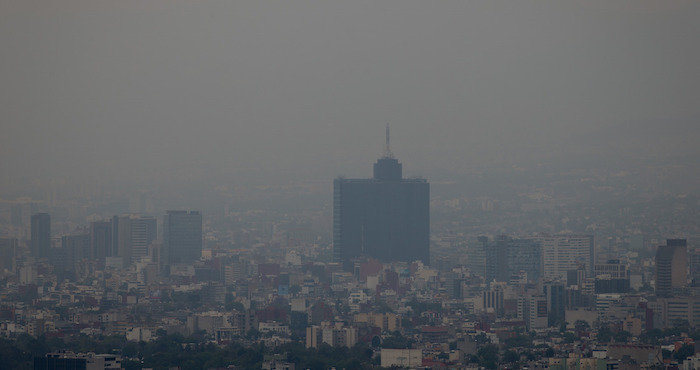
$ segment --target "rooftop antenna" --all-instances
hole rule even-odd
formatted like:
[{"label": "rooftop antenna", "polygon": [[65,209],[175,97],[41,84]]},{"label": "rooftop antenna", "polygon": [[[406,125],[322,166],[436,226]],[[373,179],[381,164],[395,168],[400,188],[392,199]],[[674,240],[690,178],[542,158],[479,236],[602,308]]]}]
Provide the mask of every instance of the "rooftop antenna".
[{"label": "rooftop antenna", "polygon": [[390,128],[388,123],[387,122],[386,129],[386,145],[384,154],[384,158],[393,158],[394,156],[390,149]]}]

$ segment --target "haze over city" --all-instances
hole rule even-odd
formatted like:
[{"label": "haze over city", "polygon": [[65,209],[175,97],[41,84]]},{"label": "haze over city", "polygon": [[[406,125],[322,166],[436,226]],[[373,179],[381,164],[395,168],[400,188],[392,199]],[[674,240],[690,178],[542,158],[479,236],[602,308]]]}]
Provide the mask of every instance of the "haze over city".
[{"label": "haze over city", "polygon": [[357,369],[700,369],[700,266],[700,2],[687,0],[493,1],[350,0],[346,1],[6,0],[0,2],[0,263],[0,369]]},{"label": "haze over city", "polygon": [[1,3],[3,31],[0,36],[3,45],[0,153],[3,196],[43,195],[58,184],[129,188],[210,189],[241,184],[274,185],[295,182],[325,182],[338,175],[367,176],[367,166],[383,149],[383,125],[392,124],[394,149],[407,165],[407,175],[423,175],[439,182],[461,180],[470,170],[518,166],[614,166],[621,169],[660,162],[687,165],[687,173],[696,173],[700,109],[700,52],[697,47],[699,3],[691,1],[493,2],[352,1],[348,2],[300,1],[247,2],[125,1],[113,2],[69,1],[60,3],[9,1]]}]

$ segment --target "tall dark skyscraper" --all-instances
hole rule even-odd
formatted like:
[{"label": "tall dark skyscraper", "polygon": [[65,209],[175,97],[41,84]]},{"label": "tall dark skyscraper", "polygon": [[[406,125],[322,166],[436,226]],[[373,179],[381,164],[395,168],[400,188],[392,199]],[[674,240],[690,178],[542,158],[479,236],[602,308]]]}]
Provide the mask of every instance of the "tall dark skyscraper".
[{"label": "tall dark skyscraper", "polygon": [[202,252],[202,216],[200,212],[196,211],[168,211],[165,216],[163,225],[164,229],[163,239],[164,249],[162,258],[167,265],[178,264],[190,264],[200,259]]},{"label": "tall dark skyscraper", "polygon": [[18,247],[18,240],[15,238],[0,238],[0,271],[5,270],[13,272],[15,269],[15,259]]},{"label": "tall dark skyscraper", "polygon": [[429,264],[429,183],[424,179],[417,178],[407,179],[402,178],[402,165],[394,158],[389,146],[389,131],[387,126],[386,150],[384,154],[374,165],[374,176],[370,179],[348,179],[340,177],[334,180],[334,208],[333,212],[334,256],[335,261],[346,263],[355,258],[362,256],[372,257],[384,262],[397,261],[413,262],[417,259]]},{"label": "tall dark skyscraper", "polygon": [[38,213],[31,216],[31,252],[34,257],[41,258],[48,258],[51,247],[51,224],[50,215],[47,213]]},{"label": "tall dark skyscraper", "polygon": [[51,262],[53,265],[56,271],[76,271],[76,266],[79,264],[83,264],[93,258],[90,246],[90,234],[81,234],[79,235],[66,235],[61,237],[61,248],[52,248]]},{"label": "tall dark skyscraper", "polygon": [[117,254],[113,251],[113,229],[111,220],[106,220],[104,221],[99,221],[91,222],[90,227],[90,240],[93,257],[97,262],[100,269],[104,268],[106,257],[112,257]]}]

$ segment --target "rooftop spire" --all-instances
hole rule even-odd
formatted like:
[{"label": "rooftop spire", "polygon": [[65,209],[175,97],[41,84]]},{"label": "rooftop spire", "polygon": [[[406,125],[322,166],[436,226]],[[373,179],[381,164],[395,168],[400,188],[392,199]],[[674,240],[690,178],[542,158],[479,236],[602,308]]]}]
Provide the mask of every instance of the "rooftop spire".
[{"label": "rooftop spire", "polygon": [[386,144],[385,151],[383,157],[386,158],[393,158],[394,156],[390,149],[390,128],[388,123],[387,122],[386,129]]},{"label": "rooftop spire", "polygon": [[398,160],[394,158],[394,154],[391,152],[390,145],[390,130],[388,122],[386,128],[386,147],[383,155],[374,165],[374,179],[385,180],[398,181],[402,179],[402,167]]}]

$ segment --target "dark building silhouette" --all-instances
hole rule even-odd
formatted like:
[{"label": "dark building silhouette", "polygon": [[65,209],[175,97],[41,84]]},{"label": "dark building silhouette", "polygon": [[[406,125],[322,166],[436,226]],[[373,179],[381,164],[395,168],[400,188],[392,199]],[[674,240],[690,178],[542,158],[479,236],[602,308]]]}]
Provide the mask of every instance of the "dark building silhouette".
[{"label": "dark building silhouette", "polygon": [[673,295],[675,291],[686,287],[687,283],[687,270],[688,266],[687,249],[687,241],[684,239],[668,239],[665,246],[659,246],[657,250],[655,264],[656,262],[656,296],[669,296]]},{"label": "dark building silhouette", "polygon": [[465,281],[465,279],[459,274],[451,271],[444,274],[445,282],[445,288],[449,298],[452,299],[459,299],[463,298],[462,286]]},{"label": "dark building silhouette", "polygon": [[567,296],[565,283],[561,282],[545,282],[543,284],[542,291],[547,301],[548,323],[549,326],[554,326],[559,324],[564,321],[565,317],[566,301]]},{"label": "dark building silhouette", "polygon": [[34,257],[40,258],[44,257],[44,258],[48,257],[51,247],[51,221],[49,213],[38,213],[31,216],[31,252]]},{"label": "dark building silhouette", "polygon": [[93,257],[97,262],[97,266],[101,269],[103,269],[105,265],[105,261],[106,257],[112,257],[117,254],[113,251],[113,246],[112,221],[108,220],[100,221],[91,222],[90,227],[90,241]]},{"label": "dark building silhouette", "polygon": [[[60,266],[63,270],[72,272],[76,270],[76,264],[81,263],[81,264],[92,259],[92,255],[90,245],[90,236],[87,234],[81,234],[77,235],[67,235],[61,237],[61,248],[53,248],[60,250],[61,259],[56,258],[51,261],[58,267]],[[61,264],[58,266],[59,260]]]},{"label": "dark building silhouette", "polygon": [[18,247],[18,242],[17,238],[0,238],[0,271],[5,270],[9,271],[14,272],[15,268],[15,260]]},{"label": "dark building silhouette", "polygon": [[167,265],[178,264],[191,264],[200,259],[202,252],[202,216],[200,212],[196,211],[168,211],[164,218],[163,228],[164,226],[163,243],[164,247],[163,258]]},{"label": "dark building silhouette", "polygon": [[412,262],[418,260],[429,263],[429,183],[424,179],[416,178],[408,179],[402,178],[402,166],[389,150],[389,134],[387,126],[387,145],[385,153],[374,165],[374,176],[370,179],[348,179],[340,177],[334,180],[334,259],[338,262],[344,262],[348,268],[351,260],[363,256],[375,258],[383,262],[398,261]]}]

